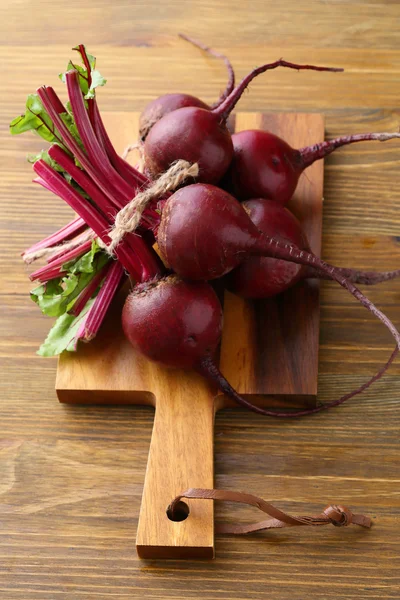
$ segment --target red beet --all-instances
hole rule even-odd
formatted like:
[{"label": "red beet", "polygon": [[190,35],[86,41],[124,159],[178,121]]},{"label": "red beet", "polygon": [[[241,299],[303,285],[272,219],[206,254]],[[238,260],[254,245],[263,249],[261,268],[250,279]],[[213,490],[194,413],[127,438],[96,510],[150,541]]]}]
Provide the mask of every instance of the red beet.
[{"label": "red beet", "polygon": [[123,330],[134,348],[150,359],[159,362],[165,366],[195,369],[238,403],[255,412],[269,416],[282,417],[294,417],[306,415],[321,411],[341,403],[366,389],[372,382],[381,377],[392,361],[397,351],[397,347],[385,367],[360,388],[331,403],[312,409],[294,412],[275,412],[256,407],[240,396],[223,376],[215,364],[214,357],[220,339],[222,326],[222,312],[217,296],[209,284],[185,282],[173,275],[137,285],[127,299],[123,308],[122,319]]},{"label": "red beet", "polygon": [[[225,279],[226,287],[231,291],[245,298],[266,298],[274,296],[293,286],[305,275],[307,267],[291,262],[270,257],[252,256],[228,274]],[[279,203],[260,199],[244,201],[243,206],[254,224],[263,232],[282,241],[286,242],[300,249],[308,249],[308,243],[299,222],[293,214]]]},{"label": "red beet", "polygon": [[189,94],[181,93],[166,94],[159,97],[147,104],[140,117],[139,126],[139,132],[141,140],[144,141],[153,125],[165,115],[175,110],[189,106],[202,108],[207,110],[217,107],[230,93],[233,89],[235,80],[232,65],[227,57],[204,45],[200,42],[183,34],[179,34],[180,37],[205,51],[209,54],[224,61],[228,71],[228,80],[226,88],[216,103],[211,107],[207,104],[198,98]]},{"label": "red beet", "polygon": [[[299,280],[308,278],[331,279],[327,275],[313,268],[274,258],[259,256],[252,256],[228,274],[225,278],[225,285],[231,291],[245,298],[266,298],[277,295],[296,284]],[[243,202],[242,205],[257,228],[268,235],[290,244],[301,250],[309,250],[309,244],[299,222],[293,214],[278,202],[262,199],[254,199]],[[384,272],[367,272],[355,269],[337,268],[342,275],[354,283],[372,285],[396,278],[400,275],[400,270]]]},{"label": "red beet", "polygon": [[136,286],[125,302],[122,315],[122,322],[124,333],[134,347],[148,358],[170,367],[187,368],[197,368],[205,358],[212,358],[219,343],[222,329],[222,309],[216,294],[210,285],[202,282],[192,283],[185,282],[173,274],[165,278],[151,281]]},{"label": "red beet", "polygon": [[295,69],[308,69],[322,71],[336,71],[341,69],[295,64],[280,60],[255,69],[248,75],[244,79],[219,106],[211,110],[197,107],[187,107],[176,110],[167,114],[154,124],[145,140],[144,147],[146,168],[152,177],[156,177],[169,168],[176,160],[183,159],[199,165],[199,181],[210,183],[217,183],[222,177],[228,168],[233,156],[233,148],[231,136],[226,126],[226,120],[248,85],[256,76],[268,70],[282,66]]},{"label": "red beet", "polygon": [[339,269],[323,261],[311,253],[279,240],[260,231],[253,223],[241,204],[234,198],[219,188],[208,184],[194,184],[178,190],[168,200],[164,208],[157,237],[160,251],[167,264],[181,277],[194,280],[206,280],[221,277],[253,255],[268,256],[312,267],[336,281],[385,324],[399,344],[400,336],[393,324],[348,280],[341,274]]},{"label": "red beet", "polygon": [[294,149],[283,140],[270,132],[258,130],[246,130],[233,135],[232,140],[234,148],[234,154],[231,166],[224,179],[222,185],[241,200],[260,197],[278,201],[285,205],[290,199],[296,188],[300,176],[305,169],[316,161],[323,158],[342,146],[358,142],[371,140],[382,141],[400,137],[400,133],[373,133],[345,136],[303,148],[299,150]]},{"label": "red beet", "polygon": [[186,107],[198,107],[208,110],[211,108],[207,104],[200,99],[189,94],[181,93],[173,93],[163,95],[149,102],[141,113],[139,123],[139,134],[142,141],[146,139],[153,126],[165,115],[176,110]]}]

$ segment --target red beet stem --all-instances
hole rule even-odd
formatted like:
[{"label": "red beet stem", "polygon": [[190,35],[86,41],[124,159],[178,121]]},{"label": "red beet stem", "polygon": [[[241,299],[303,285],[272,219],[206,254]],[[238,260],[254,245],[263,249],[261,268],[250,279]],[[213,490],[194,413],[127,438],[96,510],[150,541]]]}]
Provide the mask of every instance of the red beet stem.
[{"label": "red beet stem", "polygon": [[[336,267],[336,270],[341,274],[349,281],[353,283],[365,285],[375,285],[380,283],[398,278],[400,275],[400,269],[396,270],[383,272],[367,271]],[[316,278],[326,280],[331,280],[330,276],[323,272],[309,268],[303,278]]]},{"label": "red beet stem", "polygon": [[85,170],[106,196],[110,198],[113,202],[114,194],[110,187],[108,179],[105,177],[95,169],[84,151],[82,151],[57,113],[50,98],[49,91],[53,88],[40,87],[37,92],[45,108],[57,129],[62,135],[64,144],[67,148],[81,164]]},{"label": "red beet stem", "polygon": [[104,194],[88,174],[77,166],[72,158],[57,145],[52,145],[48,152],[50,157],[54,159],[76,182],[89,196],[99,209],[109,218],[110,216],[114,217],[117,211],[126,206],[118,194],[113,195],[112,199]]},{"label": "red beet stem", "polygon": [[78,334],[79,338],[83,339],[87,343],[95,337],[102,323],[110,305],[119,287],[124,275],[124,269],[118,261],[113,261],[97,296]]},{"label": "red beet stem", "polygon": [[257,406],[249,402],[239,394],[235,390],[224,377],[212,360],[208,359],[203,361],[198,370],[204,376],[210,381],[214,382],[222,392],[232,399],[238,404],[253,412],[267,416],[282,418],[293,418],[305,416],[317,413],[339,405],[343,403],[347,400],[361,393],[382,377],[392,363],[399,350],[398,346],[396,346],[389,359],[383,367],[370,379],[360,387],[348,393],[336,400],[319,406],[314,408],[298,411],[285,412],[271,411]]},{"label": "red beet stem", "polygon": [[66,73],[66,80],[68,92],[77,128],[84,147],[93,166],[103,177],[107,178],[110,187],[118,193],[122,195],[126,202],[132,199],[135,190],[117,173],[111,164],[106,153],[96,137],[85,106],[78,79],[78,74],[76,70],[71,70]]},{"label": "red beet stem", "polygon": [[78,217],[57,231],[24,251],[23,256],[24,261],[30,255],[41,249],[48,248],[60,244],[65,241],[69,240],[84,229],[86,225],[85,221],[79,217]]},{"label": "red beet stem", "polygon": [[325,141],[311,146],[305,147],[299,150],[302,160],[302,167],[305,168],[309,166],[314,162],[325,157],[330,154],[335,150],[340,147],[354,143],[365,141],[378,141],[383,142],[391,139],[400,138],[400,133],[386,133],[377,133],[357,134],[339,137],[329,141]]},{"label": "red beet stem", "polygon": [[[109,245],[111,241],[107,233],[109,229],[110,225],[103,215],[77,192],[60,174],[56,172],[46,163],[42,160],[37,160],[33,166],[36,173],[44,179],[49,181],[52,186],[57,190],[57,193],[79,215],[105,244]],[[131,252],[122,244],[115,251],[116,256],[120,260],[124,267],[136,280],[141,279],[141,271],[138,267]]]},{"label": "red beet stem", "polygon": [[[70,241],[74,243],[74,247],[77,247],[88,240],[94,240],[95,236],[94,232],[90,228],[86,228],[83,232]],[[69,250],[67,245],[61,244],[58,248],[54,248],[54,253],[49,255],[47,258],[47,263],[51,264],[50,263],[56,260],[60,257],[66,254]]]},{"label": "red beet stem", "polygon": [[94,98],[93,103],[94,127],[97,137],[101,141],[106,152],[113,166],[124,179],[134,188],[139,188],[148,185],[149,180],[145,175],[141,173],[121,157],[117,153],[108,135],[101,117],[96,100]]},{"label": "red beet stem", "polygon": [[77,317],[82,311],[105,277],[111,266],[111,259],[91,280],[85,288],[81,291],[69,313]]},{"label": "red beet stem", "polygon": [[231,63],[227,56],[221,53],[214,50],[208,46],[193,38],[179,32],[178,36],[184,40],[190,43],[206,52],[210,55],[222,60],[225,64],[228,72],[228,81],[225,89],[216,103],[213,104],[211,108],[213,109],[218,107],[229,95],[233,91],[235,83],[235,76],[233,68]]},{"label": "red beet stem", "polygon": [[48,91],[49,98],[58,114],[64,113],[68,113],[66,108],[63,104],[60,99],[55,92],[53,88],[49,88]]},{"label": "red beet stem", "polygon": [[304,65],[288,62],[282,59],[272,62],[254,69],[236,86],[227,98],[215,109],[213,109],[213,113],[223,121],[226,121],[229,115],[242,95],[244,91],[251,81],[260,74],[278,67],[284,67],[299,70],[309,70],[335,72],[340,72],[345,69],[340,68],[326,67],[322,66]]},{"label": "red beet stem", "polygon": [[[117,213],[124,205],[117,196],[113,197],[113,203],[106,197],[86,173],[76,166],[72,158],[65,153],[62,149],[55,145],[49,149],[49,155],[60,164],[87,193],[106,219],[110,220],[110,226]],[[141,279],[151,278],[160,272],[160,265],[153,250],[147,246],[143,239],[139,236],[134,234],[126,234],[124,240],[130,247],[141,262],[143,271]]]},{"label": "red beet stem", "polygon": [[[97,103],[96,98],[88,99],[88,110],[90,122],[93,127],[99,143],[101,144],[109,159],[119,175],[124,179],[134,188],[137,188],[138,183],[146,183],[147,178],[140,173],[120,157],[116,152],[109,138],[101,118]],[[81,44],[75,49],[80,53],[88,74],[88,85],[90,86],[92,81],[91,70],[91,66],[84,45]]]},{"label": "red beet stem", "polygon": [[29,277],[31,281],[35,280],[39,280],[43,282],[46,281],[54,277],[49,277],[49,274],[58,271],[61,273],[61,268],[64,264],[81,256],[90,250],[92,244],[92,240],[89,240],[84,243],[72,249],[57,259],[44,266],[32,273]]}]

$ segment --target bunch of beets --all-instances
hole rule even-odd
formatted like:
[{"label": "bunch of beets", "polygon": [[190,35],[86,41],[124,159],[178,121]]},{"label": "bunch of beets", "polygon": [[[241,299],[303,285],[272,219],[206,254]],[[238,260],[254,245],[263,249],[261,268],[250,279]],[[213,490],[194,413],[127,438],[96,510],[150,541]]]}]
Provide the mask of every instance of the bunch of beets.
[{"label": "bunch of beets", "polygon": [[[96,100],[96,89],[106,82],[96,68],[95,60],[81,44],[75,48],[83,64],[69,62],[67,71],[60,75],[67,87],[69,101],[64,106],[52,87],[43,86],[28,97],[25,114],[11,122],[12,134],[32,130],[51,144],[49,149],[30,159],[37,177],[35,181],[69,204],[79,216],[63,228],[26,250],[23,257],[27,264],[44,257],[47,263],[29,276],[39,285],[30,293],[45,314],[59,317],[38,353],[47,356],[76,348],[80,339],[86,343],[95,337],[115,295],[128,276],[134,286],[123,307],[122,320],[124,332],[133,346],[151,360],[173,367],[195,369],[240,404],[262,414],[291,417],[316,412],[338,404],[360,392],[382,376],[400,348],[400,335],[391,321],[363,295],[355,284],[373,284],[397,277],[400,271],[382,273],[357,271],[329,265],[313,254],[297,219],[285,206],[295,191],[300,175],[308,166],[344,145],[367,140],[385,140],[400,137],[400,133],[375,133],[347,136],[295,150],[282,139],[266,131],[244,131],[231,135],[227,127],[227,119],[246,88],[255,77],[277,67],[323,71],[339,71],[343,69],[292,64],[282,60],[253,69],[235,88],[234,73],[228,58],[196,42],[185,38],[226,63],[229,76],[226,90],[212,107],[188,94],[167,94],[151,102],[142,113],[140,123],[140,142],[144,159],[144,169],[135,168],[117,154],[105,129]],[[360,388],[329,404],[298,412],[273,412],[253,406],[237,393],[219,371],[214,358],[220,341],[223,313],[211,282],[221,278],[230,291],[247,298],[264,298],[278,295],[304,278],[322,278],[336,281],[385,324],[396,340],[396,347],[385,366]],[[136,229],[126,233],[111,254],[108,250],[116,215],[181,159],[198,167],[198,177],[190,178],[176,190],[148,202]]]}]

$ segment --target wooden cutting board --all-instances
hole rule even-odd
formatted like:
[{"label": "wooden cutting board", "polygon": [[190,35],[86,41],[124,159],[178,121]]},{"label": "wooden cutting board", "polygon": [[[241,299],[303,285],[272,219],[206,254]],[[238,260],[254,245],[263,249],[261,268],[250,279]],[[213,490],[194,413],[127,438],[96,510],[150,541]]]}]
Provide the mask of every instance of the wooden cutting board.
[{"label": "wooden cutting board", "polygon": [[[111,312],[96,339],[89,344],[81,345],[77,353],[64,353],[59,360],[56,383],[57,396],[62,403],[152,404],[156,409],[136,541],[138,554],[143,558],[212,558],[214,554],[214,517],[212,501],[187,500],[188,517],[179,522],[171,521],[166,512],[167,506],[174,497],[189,487],[213,488],[213,436],[215,411],[234,405],[194,373],[167,369],[150,362],[135,352],[124,338],[119,321],[125,291],[116,299]],[[220,357],[220,369],[238,391],[262,406],[315,406],[317,391],[319,319],[319,294],[317,281],[302,282],[276,299],[254,302],[246,301],[226,292],[224,299],[224,325]],[[247,129],[267,129],[281,136],[293,146],[298,148],[324,140],[324,120],[320,114],[276,114],[238,113],[231,119],[230,126],[236,131]],[[320,255],[322,218],[323,164],[321,160],[309,168],[302,177],[289,207],[300,220],[314,253]],[[108,130],[119,153],[137,137],[139,114],[105,113],[104,118]]]}]

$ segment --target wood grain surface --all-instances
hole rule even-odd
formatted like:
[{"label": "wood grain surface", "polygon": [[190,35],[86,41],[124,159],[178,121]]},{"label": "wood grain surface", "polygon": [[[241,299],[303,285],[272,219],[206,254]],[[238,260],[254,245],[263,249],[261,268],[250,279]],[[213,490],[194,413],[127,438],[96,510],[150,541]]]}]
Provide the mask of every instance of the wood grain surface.
[{"label": "wood grain surface", "polygon": [[[47,0],[5,0],[0,7],[2,75],[0,81],[1,232],[0,411],[0,591],[2,600],[81,600],[119,598],[241,600],[264,598],[271,600],[346,600],[397,599],[399,595],[399,403],[400,361],[369,392],[334,411],[294,422],[267,420],[235,410],[221,411],[216,418],[215,463],[216,486],[253,492],[296,514],[312,514],[329,502],[342,502],[373,517],[374,527],[367,532],[358,529],[284,530],[240,538],[217,536],[215,562],[139,561],[134,543],[153,419],[152,408],[59,406],[54,391],[56,361],[34,355],[50,324],[26,296],[30,286],[18,255],[22,249],[66,222],[71,212],[51,195],[33,186],[25,155],[42,147],[41,141],[30,136],[9,138],[8,121],[22,111],[27,93],[46,82],[63,91],[56,74],[64,68],[72,46],[83,40],[99,59],[99,68],[110,80],[99,96],[102,111],[139,111],[148,99],[166,91],[185,90],[212,102],[224,84],[224,68],[174,37],[181,29],[231,55],[239,77],[254,65],[277,57],[346,67],[345,74],[273,72],[256,81],[241,102],[240,110],[325,112],[328,138],[349,132],[397,130],[400,120],[400,46],[398,33],[399,3],[392,1],[287,1],[284,11],[278,2],[205,1],[182,2],[74,1],[58,5]],[[397,268],[400,262],[400,174],[399,147],[395,141],[384,144],[367,144],[345,148],[326,160],[322,256],[331,262],[366,268]],[[387,357],[393,344],[386,330],[332,283],[321,284],[320,400],[332,399],[363,382]],[[369,296],[400,325],[400,281],[367,291]],[[254,519],[254,511],[243,507],[216,505],[216,519]]]}]

